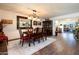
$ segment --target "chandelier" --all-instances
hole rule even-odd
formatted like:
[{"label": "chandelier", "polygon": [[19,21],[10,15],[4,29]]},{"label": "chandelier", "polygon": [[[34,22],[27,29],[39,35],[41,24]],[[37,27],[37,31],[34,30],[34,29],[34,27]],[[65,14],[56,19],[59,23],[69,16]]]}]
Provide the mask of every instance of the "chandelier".
[{"label": "chandelier", "polygon": [[40,21],[40,19],[38,15],[36,13],[37,11],[36,10],[32,10],[33,12],[33,14],[28,17],[28,19],[36,21]]}]

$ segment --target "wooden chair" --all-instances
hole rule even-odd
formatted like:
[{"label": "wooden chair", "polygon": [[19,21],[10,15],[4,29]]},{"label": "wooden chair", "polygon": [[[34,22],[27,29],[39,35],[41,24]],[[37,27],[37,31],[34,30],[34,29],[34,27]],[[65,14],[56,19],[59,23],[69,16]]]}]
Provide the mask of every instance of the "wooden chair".
[{"label": "wooden chair", "polygon": [[30,37],[30,43],[33,43],[34,46],[35,44],[34,40],[35,42],[33,32],[33,28],[32,27],[28,29],[29,39]]},{"label": "wooden chair", "polygon": [[29,45],[30,47],[29,39],[29,35],[28,35],[25,33],[21,31],[23,30],[19,29],[20,37],[20,44],[22,44],[22,47],[26,41],[27,43],[28,41]]},{"label": "wooden chair", "polygon": [[42,30],[42,35],[45,40],[47,40],[47,33],[45,29],[43,27]]},{"label": "wooden chair", "polygon": [[29,45],[30,46],[32,42],[35,46],[35,44],[32,36],[32,32],[31,31],[30,33],[28,28],[28,32],[22,32],[20,28],[19,30],[20,36],[20,45],[21,43],[23,47],[24,43],[26,43],[26,41]]}]

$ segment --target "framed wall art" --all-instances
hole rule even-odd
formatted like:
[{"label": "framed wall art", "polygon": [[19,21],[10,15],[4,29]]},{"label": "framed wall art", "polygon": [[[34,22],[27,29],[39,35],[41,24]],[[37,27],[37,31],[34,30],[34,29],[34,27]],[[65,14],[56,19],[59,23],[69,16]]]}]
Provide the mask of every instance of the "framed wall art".
[{"label": "framed wall art", "polygon": [[37,21],[33,21],[33,25],[37,25]]},{"label": "framed wall art", "polygon": [[32,20],[29,20],[28,17],[21,16],[17,16],[17,29],[20,29],[18,28],[23,29],[32,27]]},{"label": "framed wall art", "polygon": [[39,21],[33,21],[33,25],[37,25],[36,26],[40,25],[41,27],[41,22]]}]

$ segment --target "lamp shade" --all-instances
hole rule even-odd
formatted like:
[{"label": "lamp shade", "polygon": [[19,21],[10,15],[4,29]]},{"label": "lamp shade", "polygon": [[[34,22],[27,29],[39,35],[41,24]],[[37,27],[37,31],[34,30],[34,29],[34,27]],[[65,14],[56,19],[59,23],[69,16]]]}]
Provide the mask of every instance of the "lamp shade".
[{"label": "lamp shade", "polygon": [[28,19],[32,19],[32,16],[29,16]]},{"label": "lamp shade", "polygon": [[34,22],[37,18],[33,18]]},{"label": "lamp shade", "polygon": [[39,17],[37,20],[38,21],[40,21]]}]

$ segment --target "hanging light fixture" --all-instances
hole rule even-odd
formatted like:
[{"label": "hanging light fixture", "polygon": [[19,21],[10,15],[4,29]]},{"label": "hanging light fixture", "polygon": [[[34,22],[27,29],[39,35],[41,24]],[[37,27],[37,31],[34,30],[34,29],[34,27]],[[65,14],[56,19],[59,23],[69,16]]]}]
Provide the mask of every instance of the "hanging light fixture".
[{"label": "hanging light fixture", "polygon": [[33,11],[33,15],[29,16],[28,19],[36,21],[40,21],[39,16],[35,13],[38,11],[35,10],[31,10]]},{"label": "hanging light fixture", "polygon": [[37,20],[38,21],[40,21],[39,17]]},{"label": "hanging light fixture", "polygon": [[37,18],[33,18],[34,21],[38,19]]},{"label": "hanging light fixture", "polygon": [[27,16],[29,17],[27,18],[31,20],[33,18],[31,16]]}]

